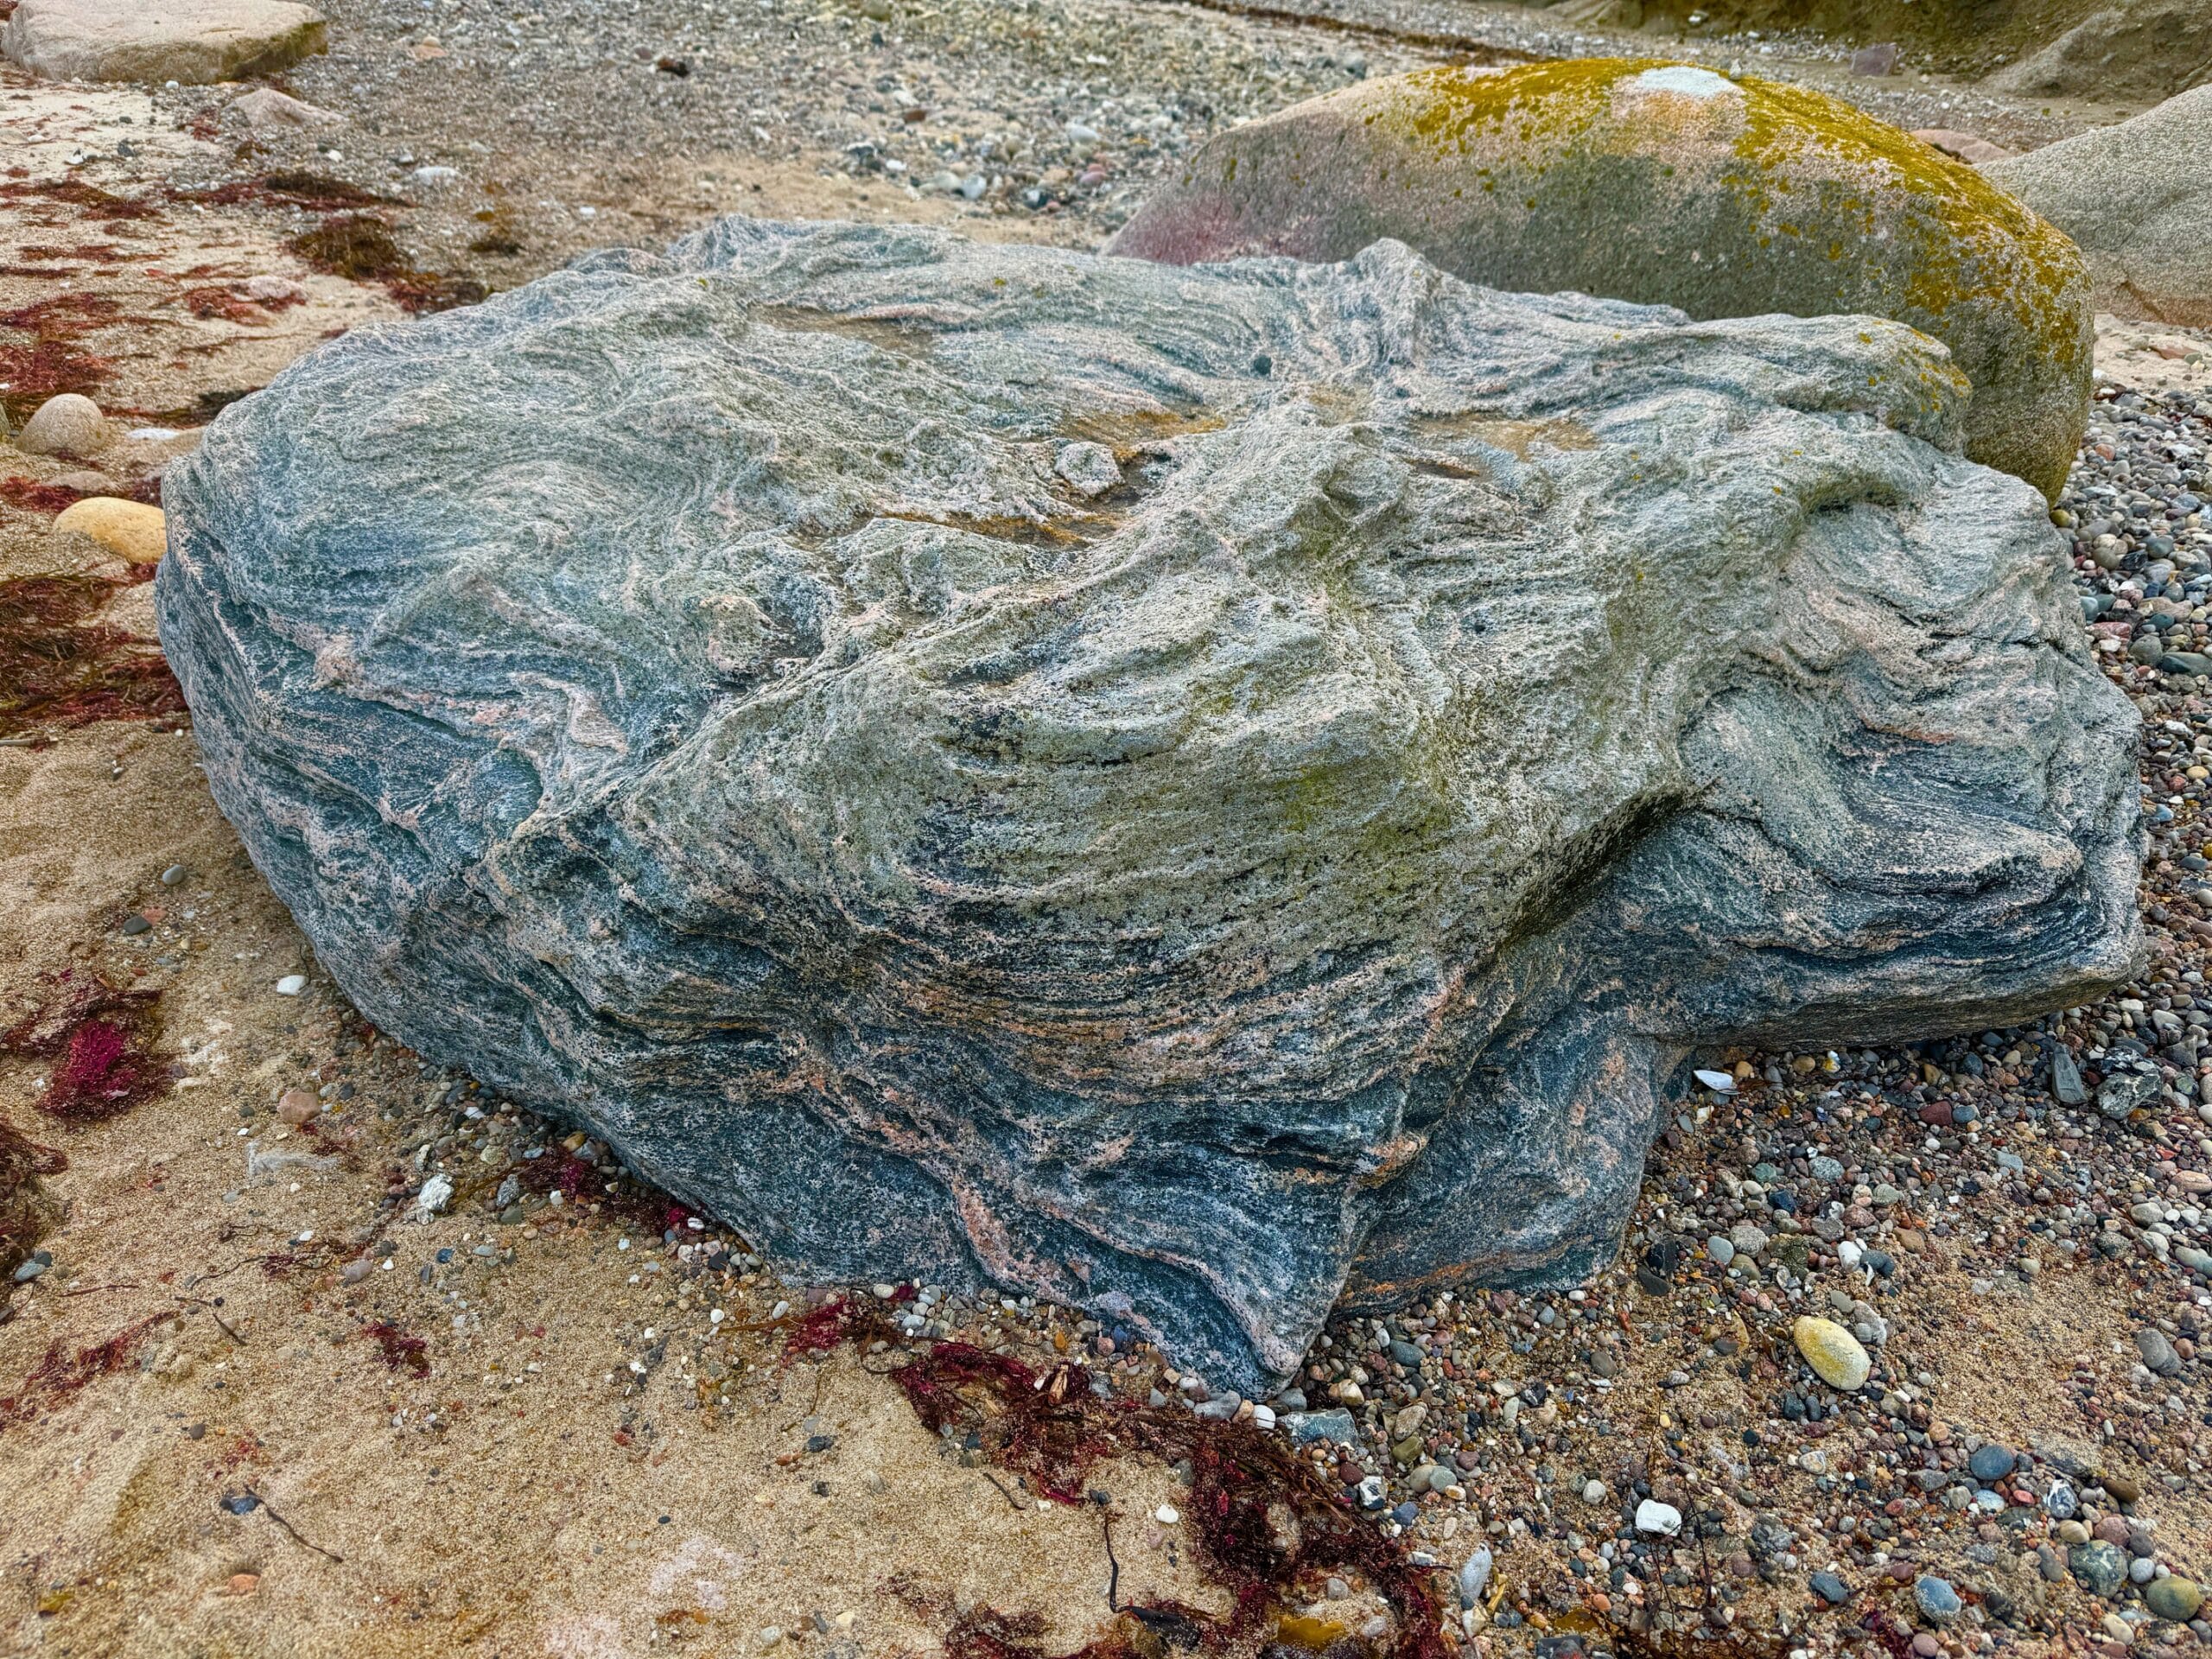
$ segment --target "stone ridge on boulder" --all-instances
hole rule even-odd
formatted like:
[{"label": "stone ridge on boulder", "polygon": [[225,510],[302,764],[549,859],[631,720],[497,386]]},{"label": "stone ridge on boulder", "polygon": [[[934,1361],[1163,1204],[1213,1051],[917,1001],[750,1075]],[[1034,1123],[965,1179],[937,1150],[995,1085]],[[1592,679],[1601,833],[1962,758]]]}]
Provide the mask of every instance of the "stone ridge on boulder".
[{"label": "stone ridge on boulder", "polygon": [[1339,265],[1268,260],[1200,269],[969,242],[932,229],[728,221],[658,256],[609,253],[469,309],[334,340],[222,416],[164,483],[172,533],[156,605],[217,800],[334,977],[367,1016],[424,1054],[604,1135],[639,1170],[808,1276],[997,1284],[1074,1304],[1247,1393],[1291,1371],[1336,1298],[1370,1303],[1430,1285],[1572,1283],[1609,1259],[1690,1047],[1730,1039],[1865,1043],[2009,1024],[2126,979],[2140,955],[2133,711],[2092,664],[2063,551],[2033,490],[1957,455],[1964,382],[1925,336],[1873,318],[1691,321],[1665,308],[1474,289],[1387,241]]},{"label": "stone ridge on boulder", "polygon": [[1148,199],[1109,245],[1109,251],[1184,264],[1268,253],[1338,261],[1380,238],[1396,238],[1465,280],[1515,291],[1572,291],[1679,307],[1694,317],[1870,313],[1912,325],[1943,341],[1975,389],[1965,418],[1967,454],[2025,479],[2055,499],[2086,428],[2094,333],[2082,260],[2066,238],[1963,164],[1841,102],[1802,88],[1658,60],[1597,59],[1529,64],[1505,71],[1452,66],[1360,84],[1217,134]]}]

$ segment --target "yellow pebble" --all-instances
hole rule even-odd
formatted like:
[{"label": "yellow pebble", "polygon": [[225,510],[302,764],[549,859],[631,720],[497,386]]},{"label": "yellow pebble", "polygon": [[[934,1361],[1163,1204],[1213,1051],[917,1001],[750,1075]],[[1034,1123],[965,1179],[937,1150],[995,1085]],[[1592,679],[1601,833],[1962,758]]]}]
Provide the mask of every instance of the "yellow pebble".
[{"label": "yellow pebble", "polygon": [[136,565],[157,564],[166,549],[165,515],[160,508],[118,498],[88,497],[70,506],[54,520],[54,530],[86,535]]},{"label": "yellow pebble", "polygon": [[1867,1381],[1872,1365],[1865,1349],[1846,1328],[1827,1319],[1800,1316],[1792,1326],[1793,1340],[1802,1356],[1823,1380],[1840,1390],[1856,1390]]}]

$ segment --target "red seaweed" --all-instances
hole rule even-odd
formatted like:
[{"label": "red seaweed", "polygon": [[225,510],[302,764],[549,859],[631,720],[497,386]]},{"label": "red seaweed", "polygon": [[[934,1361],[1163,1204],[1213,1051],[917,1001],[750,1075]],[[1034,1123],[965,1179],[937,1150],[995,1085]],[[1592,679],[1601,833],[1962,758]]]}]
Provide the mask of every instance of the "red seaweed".
[{"label": "red seaweed", "polygon": [[111,298],[86,292],[67,292],[0,315],[0,327],[31,337],[28,345],[0,343],[0,378],[9,387],[0,402],[16,418],[24,417],[49,397],[67,391],[86,392],[104,382],[112,369],[111,359],[75,349],[81,337],[113,321],[122,308]]},{"label": "red seaweed", "polygon": [[44,1194],[40,1179],[60,1173],[67,1167],[67,1157],[59,1150],[35,1142],[4,1122],[0,1122],[0,1278],[10,1274],[35,1250],[41,1236],[58,1220],[58,1207]]},{"label": "red seaweed", "polygon": [[148,720],[184,712],[183,695],[155,641],[97,618],[124,581],[76,573],[0,580],[0,736],[79,727],[105,720]]},{"label": "red seaweed", "polygon": [[[1042,1498],[1070,1506],[1090,1501],[1085,1478],[1102,1459],[1138,1454],[1187,1467],[1191,1484],[1186,1515],[1201,1565],[1232,1597],[1230,1611],[1219,1616],[1174,1603],[1122,1607],[1116,1630],[1068,1659],[1125,1659],[1166,1646],[1249,1650],[1268,1637],[1278,1614],[1332,1573],[1359,1575],[1389,1603],[1397,1617],[1379,1651],[1390,1659],[1447,1659],[1442,1599],[1434,1573],[1414,1565],[1406,1548],[1353,1513],[1334,1488],[1277,1438],[1242,1422],[1218,1423],[1093,1393],[1086,1368],[1065,1361],[1039,1374],[1015,1358],[947,1341],[888,1374],[928,1428],[969,1440],[993,1463],[1022,1477]],[[842,1338],[865,1344],[899,1335],[880,1310],[849,1297],[813,1308],[786,1338],[785,1358],[821,1352]],[[962,1617],[946,1646],[959,1659],[1037,1659],[1036,1630],[1024,1620],[982,1610]]]},{"label": "red seaweed", "polygon": [[414,270],[384,221],[372,214],[335,215],[291,241],[290,250],[317,269],[356,281],[381,283],[404,310],[416,315],[447,309],[482,301],[488,292],[482,283],[466,276]]},{"label": "red seaweed", "polygon": [[151,1046],[158,992],[114,990],[96,979],[79,981],[67,973],[54,982],[62,993],[54,1001],[0,1035],[0,1052],[58,1062],[37,1104],[42,1114],[72,1124],[99,1122],[119,1116],[168,1086],[168,1071]]},{"label": "red seaweed", "polygon": [[425,1340],[385,1319],[362,1325],[359,1334],[377,1342],[385,1364],[393,1370],[408,1370],[419,1377],[429,1374]]},{"label": "red seaweed", "polygon": [[0,1398],[0,1429],[28,1421],[47,1407],[69,1396],[94,1378],[122,1370],[134,1361],[148,1334],[171,1315],[160,1312],[134,1323],[103,1342],[70,1352],[63,1341],[55,1338],[15,1394]]},{"label": "red seaweed", "polygon": [[0,480],[0,499],[21,509],[57,514],[84,498],[82,493],[66,486],[42,484],[26,477],[16,475]]}]

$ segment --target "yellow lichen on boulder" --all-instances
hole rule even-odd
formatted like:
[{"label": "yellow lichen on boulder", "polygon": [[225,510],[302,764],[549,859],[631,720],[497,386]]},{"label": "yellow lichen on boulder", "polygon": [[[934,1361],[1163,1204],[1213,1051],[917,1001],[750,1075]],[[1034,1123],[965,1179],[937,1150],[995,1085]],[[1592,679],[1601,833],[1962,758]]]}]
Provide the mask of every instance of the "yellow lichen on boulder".
[{"label": "yellow lichen on boulder", "polygon": [[1803,89],[1661,59],[1570,60],[1498,70],[1450,66],[1364,84],[1223,133],[1142,208],[1114,241],[1111,251],[1185,263],[1267,252],[1335,261],[1385,237],[1405,242],[1446,270],[1486,286],[1535,292],[1569,290],[1678,308],[1699,319],[1764,314],[1882,315],[1942,340],[1975,390],[1966,425],[1966,453],[2056,493],[2084,428],[2090,387],[2091,312],[2082,258],[2063,235],[1962,163],[1838,100]]}]

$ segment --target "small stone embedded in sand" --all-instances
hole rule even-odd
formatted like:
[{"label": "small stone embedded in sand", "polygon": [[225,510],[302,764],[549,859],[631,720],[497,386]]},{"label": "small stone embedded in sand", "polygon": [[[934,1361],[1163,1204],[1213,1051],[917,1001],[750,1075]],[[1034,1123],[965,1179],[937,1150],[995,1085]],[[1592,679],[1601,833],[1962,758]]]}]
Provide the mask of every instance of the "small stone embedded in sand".
[{"label": "small stone embedded in sand", "polygon": [[166,518],[161,508],[119,498],[95,496],[80,500],[64,511],[54,523],[56,532],[83,534],[135,565],[148,566],[158,563],[166,549]]},{"label": "small stone embedded in sand", "polygon": [[1672,1536],[1679,1533],[1682,1522],[1682,1515],[1675,1507],[1648,1497],[1638,1503],[1634,1517],[1635,1529],[1639,1532]]},{"label": "small stone embedded in sand", "polygon": [[15,439],[16,448],[28,454],[89,455],[108,446],[113,435],[103,411],[92,399],[76,393],[62,393],[47,400],[29,418]]},{"label": "small stone embedded in sand", "polygon": [[275,988],[277,995],[286,996],[297,996],[302,993],[307,983],[304,976],[295,974],[283,976],[278,981]]},{"label": "small stone embedded in sand", "polygon": [[1871,1372],[1871,1363],[1864,1347],[1847,1329],[1827,1319],[1802,1315],[1792,1325],[1792,1338],[1800,1352],[1821,1379],[1840,1390],[1854,1391],[1866,1382]]},{"label": "small stone embedded in sand", "polygon": [[345,117],[289,95],[274,87],[264,86],[234,99],[230,107],[255,129],[328,127],[344,124]]},{"label": "small stone embedded in sand", "polygon": [[427,1179],[417,1194],[416,1203],[416,1211],[424,1217],[442,1212],[450,1202],[454,1190],[453,1180],[444,1173],[437,1173]]},{"label": "small stone embedded in sand", "polygon": [[1975,165],[2009,159],[2018,153],[1976,135],[1945,128],[1915,129],[1910,135],[1956,159]]},{"label": "small stone embedded in sand", "polygon": [[295,1127],[303,1124],[319,1114],[321,1104],[316,1096],[309,1090],[296,1088],[284,1091],[278,1103],[276,1114],[281,1122]]},{"label": "small stone embedded in sand", "polygon": [[303,302],[308,296],[302,284],[291,279],[272,274],[261,274],[247,279],[238,287],[240,296],[259,304],[278,308]]}]

